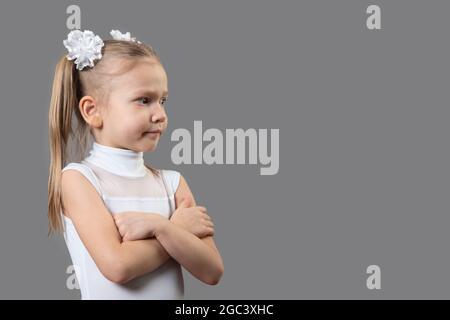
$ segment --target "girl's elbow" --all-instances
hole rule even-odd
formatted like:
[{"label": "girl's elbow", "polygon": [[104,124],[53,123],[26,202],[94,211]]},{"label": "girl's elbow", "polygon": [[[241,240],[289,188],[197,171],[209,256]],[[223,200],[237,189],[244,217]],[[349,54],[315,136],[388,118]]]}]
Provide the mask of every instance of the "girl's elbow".
[{"label": "girl's elbow", "polygon": [[116,259],[115,261],[111,261],[110,263],[106,263],[102,268],[99,268],[104,277],[108,279],[108,280],[117,284],[124,284],[131,280],[130,273],[127,266],[124,263],[120,262],[120,259]]},{"label": "girl's elbow", "polygon": [[203,281],[207,284],[212,285],[217,285],[220,281],[223,275],[224,269],[222,264],[214,273],[210,274],[208,278]]},{"label": "girl's elbow", "polygon": [[123,284],[129,281],[127,274],[127,272],[123,269],[116,266],[117,267],[112,268],[108,267],[108,268],[101,270],[103,269],[100,270],[104,277],[110,281],[117,284]]},{"label": "girl's elbow", "polygon": [[117,270],[119,271],[112,272],[104,276],[109,280],[117,284],[124,284],[131,280],[126,271],[124,270]]}]

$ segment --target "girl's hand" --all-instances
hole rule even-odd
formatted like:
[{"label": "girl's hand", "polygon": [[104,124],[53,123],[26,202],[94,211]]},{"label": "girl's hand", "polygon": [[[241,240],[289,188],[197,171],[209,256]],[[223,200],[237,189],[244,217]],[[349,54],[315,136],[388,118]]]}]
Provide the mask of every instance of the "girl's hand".
[{"label": "girl's hand", "polygon": [[207,209],[202,206],[187,207],[187,203],[184,199],[173,213],[170,219],[171,222],[179,226],[200,238],[208,236],[212,236],[214,233],[214,225],[211,218],[207,213]]},{"label": "girl's hand", "polygon": [[113,214],[114,221],[121,236],[123,241],[129,241],[145,239],[155,237],[156,230],[160,227],[164,220],[168,221],[167,219],[159,214],[155,213],[127,211],[116,214]]}]

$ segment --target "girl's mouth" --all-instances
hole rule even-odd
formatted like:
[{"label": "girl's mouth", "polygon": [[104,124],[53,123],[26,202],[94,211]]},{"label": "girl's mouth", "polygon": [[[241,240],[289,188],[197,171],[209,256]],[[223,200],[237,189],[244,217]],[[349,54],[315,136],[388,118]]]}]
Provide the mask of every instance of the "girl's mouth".
[{"label": "girl's mouth", "polygon": [[147,135],[153,138],[154,138],[158,137],[161,133],[161,131],[147,131],[149,132],[145,132],[144,135],[146,135],[147,137]]},{"label": "girl's mouth", "polygon": [[161,130],[153,130],[145,132],[146,134],[149,133],[157,133],[161,134]]}]

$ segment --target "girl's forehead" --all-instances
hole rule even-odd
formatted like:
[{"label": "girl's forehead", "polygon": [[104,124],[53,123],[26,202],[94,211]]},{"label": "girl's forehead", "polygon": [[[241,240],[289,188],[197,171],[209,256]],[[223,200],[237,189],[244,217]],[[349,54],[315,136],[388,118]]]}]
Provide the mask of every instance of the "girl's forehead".
[{"label": "girl's forehead", "polygon": [[168,85],[167,75],[163,67],[159,63],[149,62],[145,60],[143,61],[139,61],[133,64],[129,70],[114,78],[114,83],[124,87],[144,88],[165,91],[167,91],[167,83]]}]

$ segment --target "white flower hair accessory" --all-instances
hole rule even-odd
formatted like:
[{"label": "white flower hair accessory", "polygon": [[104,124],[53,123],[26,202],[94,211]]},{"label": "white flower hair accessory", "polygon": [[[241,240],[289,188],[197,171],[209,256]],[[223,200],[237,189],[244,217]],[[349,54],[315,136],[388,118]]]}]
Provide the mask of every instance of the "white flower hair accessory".
[{"label": "white flower hair accessory", "polygon": [[72,30],[68,35],[67,39],[63,41],[64,45],[67,49],[69,53],[66,56],[68,60],[76,59],[74,63],[75,63],[78,70],[83,70],[86,66],[93,67],[94,65],[94,60],[101,59],[102,55],[101,50],[104,45],[103,41],[100,37],[89,30],[79,31],[81,30]]},{"label": "white flower hair accessory", "polygon": [[113,38],[113,39],[118,40],[130,41],[139,43],[140,44],[142,43],[139,41],[137,41],[135,37],[131,37],[130,32],[128,32],[124,34],[122,33],[118,30],[111,30],[110,33]]}]

